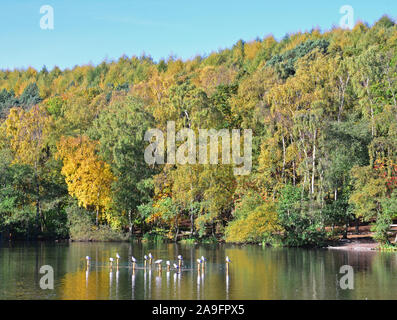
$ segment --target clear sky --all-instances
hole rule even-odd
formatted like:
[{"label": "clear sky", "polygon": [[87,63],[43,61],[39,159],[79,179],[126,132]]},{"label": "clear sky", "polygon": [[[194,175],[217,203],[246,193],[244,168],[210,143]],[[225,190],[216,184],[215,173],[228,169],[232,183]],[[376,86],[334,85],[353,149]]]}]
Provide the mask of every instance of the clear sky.
[{"label": "clear sky", "polygon": [[[198,54],[203,55],[223,48],[230,47],[240,39],[247,41],[272,34],[279,40],[287,33],[310,30],[314,27],[318,27],[322,30],[328,30],[334,25],[338,25],[342,14],[338,13],[342,5],[351,5],[354,10],[354,20],[361,20],[372,24],[385,13],[395,19],[397,15],[397,0],[294,0],[198,0],[71,0],[0,0],[0,69],[7,69],[33,67],[39,70],[45,64],[49,70],[56,64],[63,69],[87,63],[97,64],[105,59],[110,60],[116,59],[125,54],[129,57],[145,53],[157,60],[173,55],[186,59],[194,57]],[[40,8],[44,5],[51,5],[54,10],[54,30],[44,30],[40,29]]]}]

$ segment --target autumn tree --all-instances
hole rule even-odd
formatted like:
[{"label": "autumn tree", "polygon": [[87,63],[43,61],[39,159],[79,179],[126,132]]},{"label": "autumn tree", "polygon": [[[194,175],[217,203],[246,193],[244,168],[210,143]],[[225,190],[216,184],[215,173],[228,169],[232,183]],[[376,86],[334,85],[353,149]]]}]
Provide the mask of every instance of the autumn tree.
[{"label": "autumn tree", "polygon": [[153,185],[151,178],[158,168],[154,168],[146,163],[144,157],[144,153],[146,145],[144,138],[146,132],[153,124],[153,116],[145,110],[142,100],[133,97],[129,97],[121,102],[116,102],[112,104],[101,113],[94,123],[94,125],[90,132],[93,138],[99,140],[99,154],[110,166],[112,173],[115,177],[111,186],[113,191],[112,199],[116,208],[128,216],[129,225],[131,232],[138,213],[137,210],[138,206],[144,203],[149,202],[153,193]]},{"label": "autumn tree", "polygon": [[112,222],[112,215],[107,211],[111,202],[111,184],[115,179],[111,171],[110,165],[99,159],[97,153],[98,142],[89,140],[85,135],[78,137],[65,137],[60,140],[57,146],[58,150],[57,157],[63,161],[62,173],[65,177],[68,188],[69,194],[77,198],[80,205],[86,208],[93,207],[96,212],[96,225],[98,225],[100,219],[104,220],[108,222]]},{"label": "autumn tree", "polygon": [[[49,158],[49,147],[48,142],[52,124],[52,119],[43,106],[37,105],[26,111],[20,108],[12,108],[8,117],[5,122],[7,135],[10,137],[10,145],[15,155],[15,162],[32,166],[34,170],[34,175],[36,195],[36,212],[37,222],[40,227],[41,231],[43,231],[45,221],[41,209],[41,177],[46,162]],[[41,218],[41,224],[39,222]]]}]

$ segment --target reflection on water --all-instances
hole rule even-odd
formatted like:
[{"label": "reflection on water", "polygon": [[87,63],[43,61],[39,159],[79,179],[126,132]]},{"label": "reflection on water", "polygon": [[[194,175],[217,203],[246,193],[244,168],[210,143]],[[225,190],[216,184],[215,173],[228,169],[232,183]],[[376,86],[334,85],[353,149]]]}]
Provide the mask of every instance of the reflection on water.
[{"label": "reflection on water", "polygon": [[134,300],[135,298],[135,273],[133,273],[131,277],[131,299]]},{"label": "reflection on water", "polygon": [[112,286],[113,278],[113,274],[112,269],[109,274],[109,297],[111,300],[112,296]]},{"label": "reflection on water", "polygon": [[[397,257],[397,253],[364,252],[318,249],[314,250],[300,249],[274,249],[257,246],[209,245],[144,244],[114,243],[67,243],[63,244],[43,243],[6,243],[0,245],[0,299],[395,299]],[[172,266],[180,253],[184,258],[182,269],[179,273],[173,268],[169,271],[164,265],[161,271],[153,265],[144,267],[143,256],[149,252],[153,253],[154,259],[170,260]],[[342,290],[339,285],[339,270],[342,265],[351,265],[354,270],[354,290]],[[54,290],[41,290],[39,286],[41,275],[38,270],[44,264],[51,265],[54,269]],[[109,265],[109,257],[115,257],[117,251],[121,257],[118,267]],[[195,261],[202,256],[206,256],[208,261],[200,265]],[[131,262],[132,255],[138,259],[135,268]],[[232,262],[227,266],[224,259],[228,255]],[[90,264],[86,262],[85,256],[91,256]]]},{"label": "reflection on water", "polygon": [[229,299],[229,275],[227,271],[226,276],[226,299]]}]

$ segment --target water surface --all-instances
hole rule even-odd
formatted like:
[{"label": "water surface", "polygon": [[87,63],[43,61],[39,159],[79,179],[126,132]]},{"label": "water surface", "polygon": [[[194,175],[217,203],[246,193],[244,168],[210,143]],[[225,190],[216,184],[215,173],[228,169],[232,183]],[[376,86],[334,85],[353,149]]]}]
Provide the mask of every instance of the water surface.
[{"label": "water surface", "polygon": [[[320,249],[268,248],[257,245],[238,246],[228,245],[140,244],[136,243],[4,243],[0,244],[0,299],[194,299],[395,299],[397,295],[397,253],[363,252]],[[161,274],[154,267],[143,269],[143,255],[151,252],[156,259],[170,260],[174,262],[180,253],[184,258],[184,270],[180,274],[173,271],[167,272],[164,264]],[[339,272],[342,265],[351,265],[354,270],[354,290],[342,290],[338,282],[342,276]],[[40,278],[44,275],[39,272],[42,265],[51,265],[54,270],[54,290],[44,290],[40,288]],[[198,272],[196,260],[203,255],[208,259],[204,272]],[[121,258],[118,270],[115,266],[109,267],[109,257],[115,257],[118,252]],[[138,268],[133,272],[130,261],[131,254],[138,259]],[[90,267],[87,271],[85,259],[88,254],[92,258]],[[227,255],[232,261],[227,271],[224,261]]]}]

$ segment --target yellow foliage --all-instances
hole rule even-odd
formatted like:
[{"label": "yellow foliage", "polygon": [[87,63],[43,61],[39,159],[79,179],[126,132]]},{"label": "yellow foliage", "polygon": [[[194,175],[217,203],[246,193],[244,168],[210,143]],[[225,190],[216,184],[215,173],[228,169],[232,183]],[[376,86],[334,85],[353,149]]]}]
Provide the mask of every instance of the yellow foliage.
[{"label": "yellow foliage", "polygon": [[5,122],[7,135],[10,139],[10,144],[12,149],[15,153],[15,161],[21,163],[31,165],[35,167],[37,166],[41,155],[45,147],[52,128],[52,119],[50,115],[48,115],[44,106],[33,106],[28,112],[20,108],[12,108],[8,117]]},{"label": "yellow foliage", "polygon": [[250,60],[254,59],[261,47],[261,42],[257,41],[251,41],[253,42],[246,43],[244,46],[245,58],[249,59]]},{"label": "yellow foliage", "polygon": [[[111,171],[110,165],[99,159],[96,153],[96,147],[98,143],[94,141],[90,141],[86,136],[80,137],[63,137],[57,145],[58,150],[57,157],[63,160],[63,166],[61,172],[65,176],[65,180],[68,186],[68,190],[70,194],[78,199],[80,205],[86,208],[93,205],[97,210],[102,212],[109,207],[111,200],[111,184],[115,179]],[[102,217],[109,222],[111,217],[104,212]]]},{"label": "yellow foliage", "polygon": [[206,66],[200,70],[198,76],[192,81],[196,86],[200,87],[209,95],[213,94],[218,86],[222,84],[231,84],[234,80],[237,73],[236,70],[231,69],[224,66],[214,67],[216,66]]},{"label": "yellow foliage", "polygon": [[231,222],[226,229],[226,241],[235,243],[246,242],[255,242],[264,240],[268,235],[280,232],[281,228],[278,223],[276,210],[274,202],[266,202],[266,203],[258,207],[243,219],[238,219]]}]

